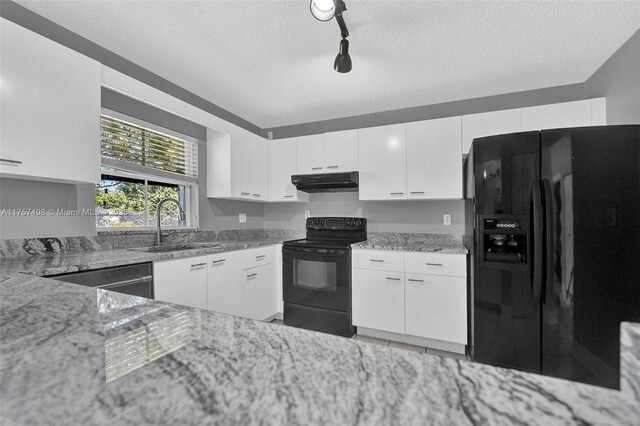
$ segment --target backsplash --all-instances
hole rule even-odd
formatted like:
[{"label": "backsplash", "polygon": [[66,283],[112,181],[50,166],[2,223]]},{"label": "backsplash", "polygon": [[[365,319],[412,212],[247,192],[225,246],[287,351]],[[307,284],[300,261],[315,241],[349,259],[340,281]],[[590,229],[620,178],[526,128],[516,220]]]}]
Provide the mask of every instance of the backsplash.
[{"label": "backsplash", "polygon": [[[10,239],[0,240],[0,258],[36,255],[41,254],[70,253],[75,252],[122,249],[151,246],[155,244],[156,236],[155,231],[112,231],[108,232],[98,232],[97,236],[83,237],[54,237],[44,238]],[[305,230],[265,229],[248,229],[246,230],[199,231],[173,231],[163,232],[163,244],[177,244],[191,242],[231,241],[237,241],[261,239],[267,238],[290,239],[304,238]]]}]

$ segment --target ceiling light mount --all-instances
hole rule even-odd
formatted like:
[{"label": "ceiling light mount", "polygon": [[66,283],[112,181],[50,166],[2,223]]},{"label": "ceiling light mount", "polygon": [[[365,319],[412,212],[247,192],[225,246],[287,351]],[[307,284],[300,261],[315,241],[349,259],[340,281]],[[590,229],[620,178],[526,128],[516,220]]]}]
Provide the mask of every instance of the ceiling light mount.
[{"label": "ceiling light mount", "polygon": [[334,62],[334,69],[340,73],[348,73],[352,68],[352,64],[350,56],[348,52],[349,44],[347,38],[349,34],[346,24],[341,13],[347,10],[344,0],[310,0],[310,9],[313,16],[317,19],[324,22],[331,20],[335,16],[341,32],[342,39],[340,43],[340,50]]}]

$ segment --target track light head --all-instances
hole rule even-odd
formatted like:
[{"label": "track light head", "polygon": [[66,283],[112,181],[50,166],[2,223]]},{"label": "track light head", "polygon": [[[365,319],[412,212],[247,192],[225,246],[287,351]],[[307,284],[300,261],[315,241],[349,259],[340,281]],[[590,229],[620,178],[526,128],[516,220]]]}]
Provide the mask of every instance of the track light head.
[{"label": "track light head", "polygon": [[349,53],[348,54],[349,43],[347,39],[342,39],[340,43],[340,50],[334,62],[334,68],[337,72],[342,73],[349,73],[352,69],[352,62]]},{"label": "track light head", "polygon": [[332,19],[335,15],[338,9],[337,0],[310,0],[310,9],[313,16],[317,19],[321,21],[328,21]]}]

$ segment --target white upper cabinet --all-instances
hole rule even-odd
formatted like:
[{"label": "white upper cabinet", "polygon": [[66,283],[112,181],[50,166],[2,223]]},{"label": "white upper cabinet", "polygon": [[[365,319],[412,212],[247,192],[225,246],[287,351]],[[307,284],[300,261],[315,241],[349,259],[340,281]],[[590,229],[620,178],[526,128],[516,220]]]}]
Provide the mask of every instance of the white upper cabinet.
[{"label": "white upper cabinet", "polygon": [[496,111],[462,116],[462,153],[467,155],[474,139],[480,137],[519,132],[522,131],[522,109],[511,109],[509,110]]},{"label": "white upper cabinet", "polygon": [[291,182],[291,176],[297,174],[296,164],[297,160],[296,157],[297,149],[296,144],[297,138],[288,138],[284,139],[274,140],[270,141],[271,169],[271,200],[275,202],[281,201],[285,202],[304,201],[308,201],[308,194],[306,193],[297,191],[295,186]]},{"label": "white upper cabinet", "polygon": [[269,201],[270,195],[269,143],[261,137],[234,125],[230,124],[230,134],[225,134],[208,129],[207,134],[207,196],[214,198],[239,199],[264,202]]},{"label": "white upper cabinet", "polygon": [[297,162],[297,174],[306,174],[321,173],[325,171],[324,162],[325,151],[324,142],[324,134],[318,135],[309,135],[296,138],[297,140]]},{"label": "white upper cabinet", "polygon": [[358,170],[358,130],[344,131],[325,133],[324,149],[325,167],[325,172],[345,172]]},{"label": "white upper cabinet", "polygon": [[269,163],[270,159],[269,148],[269,141],[257,135],[252,135],[250,155],[250,177],[251,197],[256,200],[263,201],[268,201],[270,198],[270,178]]},{"label": "white upper cabinet", "polygon": [[359,169],[360,173],[359,194],[360,200],[383,200],[402,199],[406,198],[407,187],[406,174],[406,124],[396,124],[396,125],[359,129]]},{"label": "white upper cabinet", "polygon": [[407,123],[407,187],[409,199],[462,199],[462,161],[461,140],[462,136],[461,117],[455,117]]},{"label": "white upper cabinet", "polygon": [[598,98],[586,100],[522,108],[522,131],[547,129],[571,127],[579,127],[605,124],[605,103],[604,98]]},{"label": "white upper cabinet", "polygon": [[2,83],[0,94],[1,113],[0,122],[0,176],[66,182],[98,182],[100,178],[100,102],[101,68],[98,62],[26,29],[10,21],[0,18],[0,71]]}]

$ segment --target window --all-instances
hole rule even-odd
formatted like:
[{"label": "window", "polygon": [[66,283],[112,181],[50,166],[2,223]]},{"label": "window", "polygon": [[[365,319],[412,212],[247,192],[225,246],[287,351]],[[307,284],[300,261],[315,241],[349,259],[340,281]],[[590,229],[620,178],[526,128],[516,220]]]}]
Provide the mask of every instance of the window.
[{"label": "window", "polygon": [[184,136],[148,128],[145,124],[133,124],[131,119],[116,118],[111,114],[102,114],[101,119],[102,180],[95,186],[96,212],[96,226],[101,229],[110,228],[114,229],[156,227],[156,207],[162,199],[169,198],[178,200],[187,215],[187,220],[180,220],[178,210],[174,203],[165,203],[160,214],[161,224],[165,227],[197,227],[197,140]]}]

